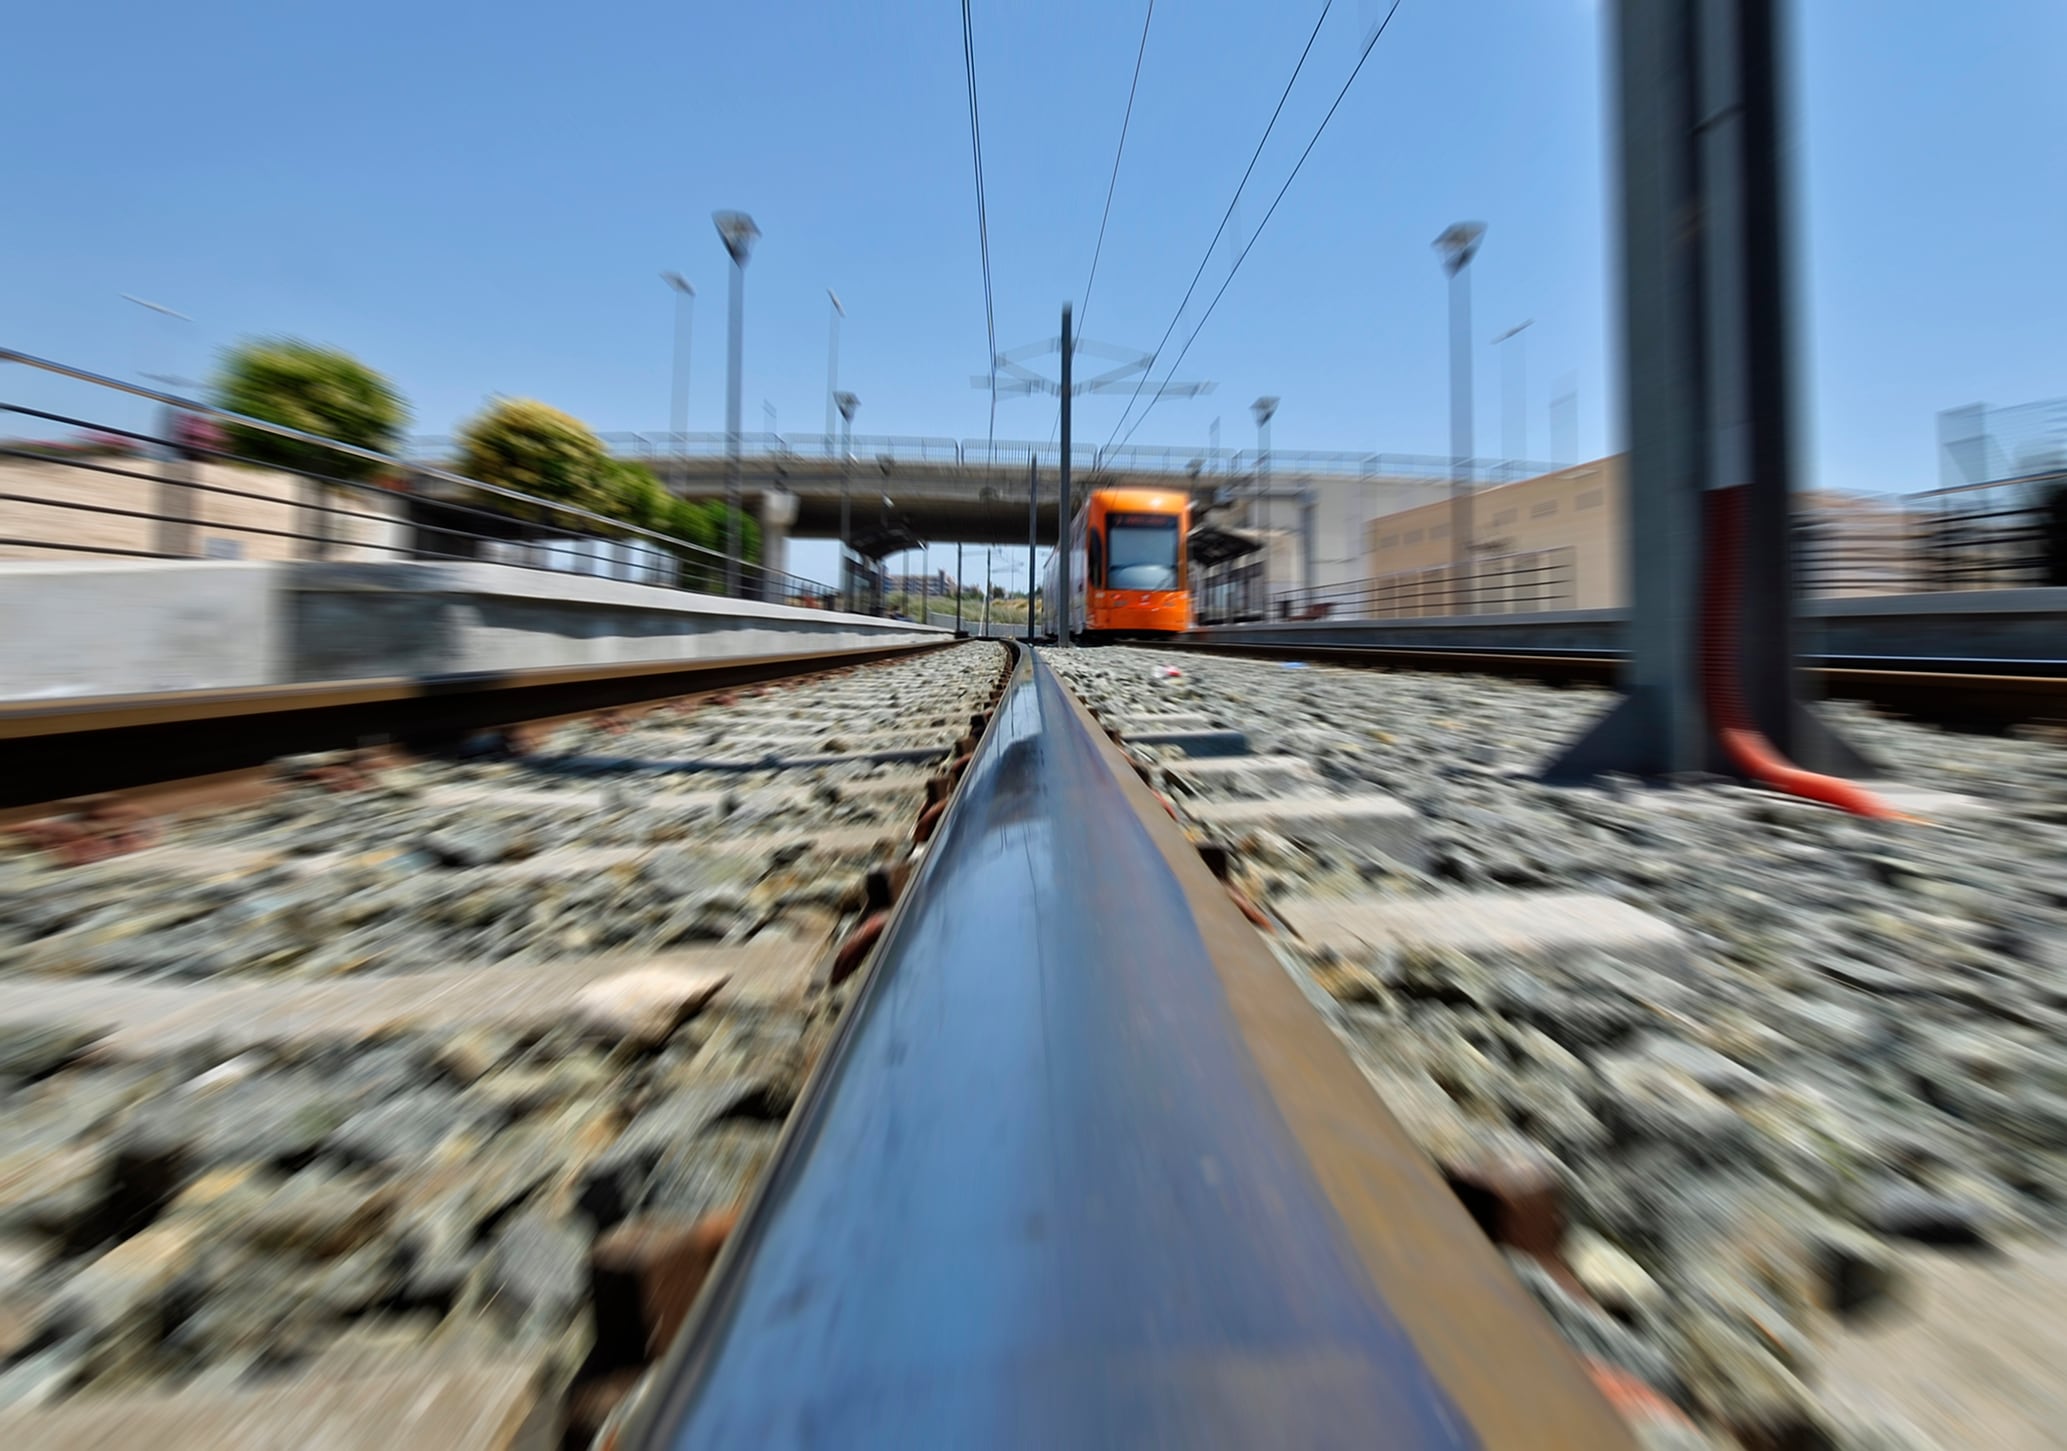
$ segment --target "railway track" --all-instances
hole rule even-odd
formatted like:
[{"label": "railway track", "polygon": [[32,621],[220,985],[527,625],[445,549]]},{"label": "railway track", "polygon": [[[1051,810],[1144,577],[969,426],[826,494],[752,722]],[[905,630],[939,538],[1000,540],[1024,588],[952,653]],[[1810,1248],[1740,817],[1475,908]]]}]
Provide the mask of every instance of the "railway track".
[{"label": "railway track", "polygon": [[[1176,649],[1060,652],[1054,664],[1171,804],[1423,1152],[1439,1167],[1570,1341],[1672,1398],[1710,1433],[1745,1444],[2035,1444],[2052,1433],[2047,1373],[2029,1370],[1978,1386],[1935,1337],[1947,1333],[2002,1366],[2055,1342],[2067,1295],[2050,1288],[2006,1308],[2004,1281],[2052,1285],[2067,1186],[2030,1171],[2067,1147],[2049,1076],[2064,1026],[2054,984],[2067,940],[2067,902],[2051,865],[2067,855],[2067,753],[2039,740],[1951,734],[1833,704],[1849,736],[1908,788],[1931,824],[1871,823],[1723,782],[1568,791],[1534,785],[1531,770],[1606,705],[1602,694],[1479,677],[1351,670]],[[2007,1274],[1975,1267],[1974,1247],[1998,1257]]]},{"label": "railway track", "polygon": [[[1999,730],[2021,725],[2067,723],[2067,661],[1833,655],[1806,657],[1801,664],[1811,688],[1826,698],[1862,701],[1916,720],[1958,729]],[[1521,678],[1562,685],[1579,684],[1613,687],[1621,676],[1620,652],[1574,649],[1457,649],[1418,646],[1272,645],[1189,639],[1164,648],[1248,658],[1383,669],[1413,669]]]},{"label": "railway track", "polygon": [[732,690],[810,672],[897,658],[915,647],[900,645],[876,650],[729,658],[710,661],[538,669],[489,674],[349,680],[80,698],[29,699],[0,703],[0,745],[10,768],[0,780],[0,824],[29,817],[71,798],[122,791],[160,798],[202,778],[259,770],[282,755],[358,749],[369,743],[446,750],[473,736],[516,728],[533,729],[601,711]]},{"label": "railway track", "polygon": [[[260,798],[154,824],[123,812],[13,839],[0,866],[0,1445],[303,1445],[295,1426],[331,1422],[342,1446],[551,1445],[563,1418],[587,1431],[672,1332],[733,1206],[757,1177],[846,994],[841,937],[894,896],[940,772],[998,688],[1007,651],[987,642],[665,703],[655,710],[528,723],[529,753],[468,758],[288,760]],[[236,719],[241,751],[263,746],[262,725]]]},{"label": "railway track", "polygon": [[1023,659],[963,777],[957,802],[878,946],[866,981],[683,1339],[613,1444],[625,1448],[795,1444],[1049,1446],[1131,1442],[1223,1446],[1355,1444],[1380,1426],[1392,1446],[1602,1447],[1630,1444],[1628,1433],[1460,1204],[1410,1144],[1161,804],[1046,665]]},{"label": "railway track", "polygon": [[[1900,930],[1959,958],[1904,991],[1957,996],[1972,951],[1945,923],[1962,911],[1995,928],[1956,880],[1920,906],[1824,882],[1800,970],[1775,978],[1757,871],[1867,855],[1882,887],[1928,876],[1902,831],[1868,841],[1855,826],[1754,795],[1679,792],[1653,809],[1613,792],[1531,795],[1515,741],[1585,709],[1587,697],[1461,678],[1288,670],[1273,664],[1144,650],[1071,652],[1018,664],[989,643],[539,730],[530,755],[400,763],[295,762],[294,785],[257,803],[191,819],[145,851],[64,870],[36,851],[0,861],[0,1443],[182,1445],[175,1426],[203,1425],[195,1445],[269,1418],[360,1415],[367,1445],[1085,1444],[1130,1429],[1187,1444],[1335,1444],[1387,1426],[1399,1445],[1607,1446],[1627,1441],[1610,1405],[1646,1427],[1749,1443],[1827,1432],[1836,1413],[1808,1389],[1823,1325],[1899,1273],[1888,1245],[1980,1183],[2002,1184],[2015,1212],[1960,1210],[1974,1235],[2008,1245],[2041,1217],[2001,1176],[2022,1141],[2008,1130],[1956,1174],[1886,1170],[1881,1141],[1849,1145],[1813,1092],[1854,1092],[1836,1035],[1903,1030],[1867,1009],[1891,969],[1856,949]],[[1992,881],[1995,913],[2044,945],[2067,916],[2041,883]],[[2047,1012],[2036,968],[1983,1027]],[[1812,1050],[1806,1079],[1778,1059],[1774,1014]],[[1959,1093],[1958,1050],[1928,1041],[1938,1093]],[[2041,804],[2013,847],[2067,844]],[[1860,1124],[1936,1132],[1845,1101]]]}]

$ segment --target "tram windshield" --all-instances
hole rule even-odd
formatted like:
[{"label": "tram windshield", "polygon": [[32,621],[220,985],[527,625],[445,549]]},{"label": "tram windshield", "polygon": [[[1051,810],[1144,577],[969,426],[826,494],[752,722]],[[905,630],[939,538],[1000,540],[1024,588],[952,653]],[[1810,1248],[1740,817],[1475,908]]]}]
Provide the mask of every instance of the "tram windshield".
[{"label": "tram windshield", "polygon": [[1106,586],[1112,589],[1169,590],[1178,588],[1179,519],[1174,515],[1109,513],[1105,516],[1107,543]]}]

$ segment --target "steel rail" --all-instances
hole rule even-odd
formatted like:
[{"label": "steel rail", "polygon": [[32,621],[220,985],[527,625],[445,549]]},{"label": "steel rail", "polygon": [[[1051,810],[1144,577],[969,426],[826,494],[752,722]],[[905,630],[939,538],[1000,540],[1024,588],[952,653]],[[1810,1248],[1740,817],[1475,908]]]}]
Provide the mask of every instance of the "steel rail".
[{"label": "steel rail", "polygon": [[1392,1120],[1337,1040],[1124,758],[1030,652],[1019,662],[936,837],[688,1325],[613,1443],[622,1451],[731,1446],[1323,1446],[1603,1448],[1631,1446],[1630,1435],[1463,1209]]},{"label": "steel rail", "polygon": [[58,697],[0,702],[0,812],[96,794],[247,769],[286,755],[380,743],[438,745],[476,732],[907,656],[949,646],[951,638],[842,650],[413,677],[392,677],[90,697]]},{"label": "steel rail", "polygon": [[[1812,685],[1827,697],[1859,700],[1940,725],[1992,729],[2021,724],[2067,721],[2067,661],[1838,655],[1805,656],[1801,664]],[[1150,642],[1148,647],[1262,659],[1295,660],[1370,669],[1393,668],[1524,677],[1560,684],[1575,683],[1615,686],[1620,678],[1623,659],[1620,651],[1581,648],[1479,646],[1467,649],[1438,646],[1316,644],[1311,646],[1190,639]]]}]

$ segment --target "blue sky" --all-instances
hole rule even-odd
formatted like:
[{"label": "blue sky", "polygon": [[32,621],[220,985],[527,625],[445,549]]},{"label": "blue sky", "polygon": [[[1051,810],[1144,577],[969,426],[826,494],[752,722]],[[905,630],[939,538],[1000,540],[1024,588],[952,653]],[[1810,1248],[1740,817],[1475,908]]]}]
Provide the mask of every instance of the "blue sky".
[{"label": "blue sky", "polygon": [[[857,431],[982,437],[989,401],[967,385],[986,350],[956,5],[556,5],[144,3],[31,7],[9,18],[0,270],[0,339],[100,371],[198,373],[238,335],[277,332],[345,346],[396,378],[425,432],[446,432],[492,393],[537,395],[607,430],[666,427],[672,322],[660,269],[680,268],[698,288],[690,426],[722,426],[724,257],[708,216],[718,206],[752,211],[765,233],[748,274],[745,426],[823,427],[828,285],[848,304],[840,383],[863,398]],[[1529,455],[1548,454],[1551,393],[1576,391],[1581,454],[1615,447],[1600,9],[1586,0],[1408,0],[1186,361],[1184,373],[1220,384],[1211,397],[1160,404],[1136,441],[1202,446],[1216,416],[1229,447],[1252,442],[1248,400],[1281,395],[1276,447],[1446,452],[1445,294],[1429,239],[1463,216],[1491,224],[1475,269],[1479,449],[1502,451],[1502,377],[1489,338],[1528,317]],[[1935,484],[1934,412],[1967,401],[2006,403],[2066,393],[2067,7],[2056,0],[1800,0],[1799,101],[1809,483],[1902,491]],[[1136,4],[975,0],[999,346],[1050,336],[1062,301],[1082,294],[1142,19]],[[1162,334],[1320,7],[1164,2],[1157,8],[1086,333],[1147,349]],[[1338,0],[1238,213],[1245,241],[1380,16],[1380,0]],[[1002,400],[1000,437],[1048,437],[1051,402]],[[80,392],[13,376],[6,396],[47,406],[81,405]],[[1123,400],[1086,400],[1078,432],[1103,441]],[[121,301],[127,291],[193,316],[177,325]],[[1224,278],[1227,252],[1207,269],[1201,300]]]}]

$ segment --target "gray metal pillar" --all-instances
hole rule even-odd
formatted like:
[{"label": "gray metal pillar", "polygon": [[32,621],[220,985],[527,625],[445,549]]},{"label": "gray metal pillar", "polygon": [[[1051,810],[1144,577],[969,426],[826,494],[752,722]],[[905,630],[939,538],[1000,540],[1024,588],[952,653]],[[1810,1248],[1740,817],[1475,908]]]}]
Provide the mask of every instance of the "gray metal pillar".
[{"label": "gray metal pillar", "polygon": [[1452,560],[1455,577],[1453,589],[1461,587],[1470,569],[1473,510],[1471,467],[1474,453],[1473,384],[1469,263],[1478,242],[1474,234],[1452,261],[1449,269],[1451,434],[1452,464],[1451,497]]},{"label": "gray metal pillar", "polygon": [[[1788,227],[1779,87],[1787,71],[1776,0],[1617,0],[1612,23],[1619,109],[1626,411],[1629,426],[1628,545],[1631,592],[1623,702],[1548,769],[1549,779],[1574,780],[1609,771],[1648,775],[1685,771],[1733,772],[1708,711],[1702,645],[1703,616],[1733,598],[1735,623],[1715,614],[1720,651],[1706,664],[1729,674],[1746,724],[1801,765],[1821,771],[1864,772],[1865,763],[1812,718],[1797,700],[1793,652],[1794,580],[1788,540],[1793,464]],[[1733,540],[1714,538],[1718,520],[1730,520]]]},{"label": "gray metal pillar", "polygon": [[[1038,516],[1037,493],[1038,466],[1036,460],[1030,458],[1029,465],[1028,566],[1029,584],[1026,599],[1027,606],[1026,639],[1030,646],[1035,640],[1034,624],[1035,618],[1034,606],[1036,573]],[[1065,602],[1064,609],[1065,620],[1067,607]]]},{"label": "gray metal pillar", "polygon": [[1318,499],[1316,488],[1310,482],[1302,491],[1300,499],[1301,518],[1303,583],[1312,604],[1311,595],[1318,587],[1318,529],[1317,525]]},{"label": "gray metal pillar", "polygon": [[[1058,533],[1054,563],[1057,586],[1058,619],[1056,623],[1057,648],[1068,648],[1072,610],[1071,566],[1071,538],[1073,515],[1071,493],[1072,378],[1073,341],[1071,305],[1065,302],[1062,309],[1060,344],[1060,434],[1059,494],[1057,507]],[[1032,613],[1031,584],[1029,594],[1029,618]]]}]

